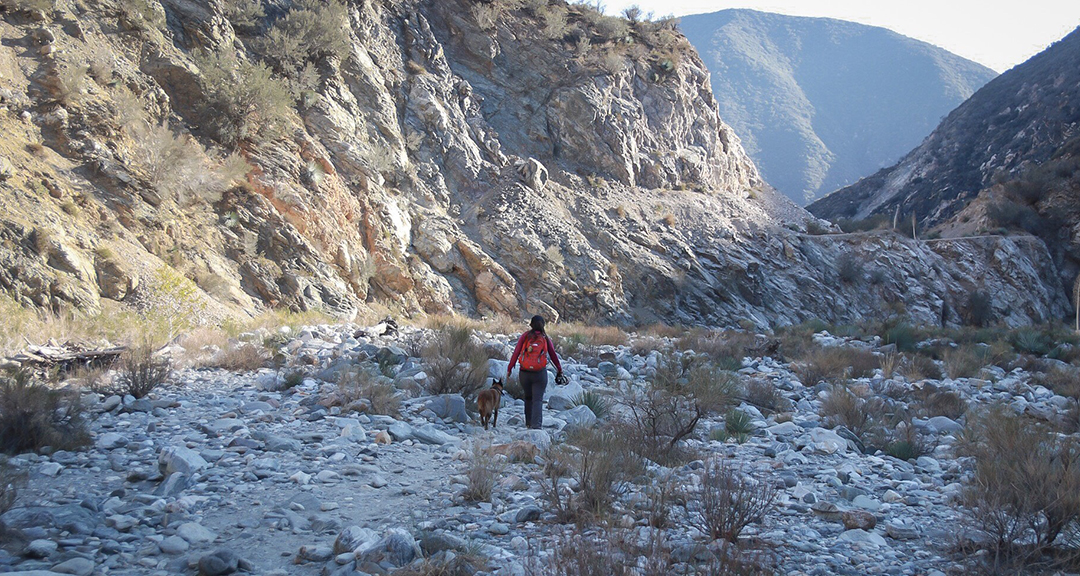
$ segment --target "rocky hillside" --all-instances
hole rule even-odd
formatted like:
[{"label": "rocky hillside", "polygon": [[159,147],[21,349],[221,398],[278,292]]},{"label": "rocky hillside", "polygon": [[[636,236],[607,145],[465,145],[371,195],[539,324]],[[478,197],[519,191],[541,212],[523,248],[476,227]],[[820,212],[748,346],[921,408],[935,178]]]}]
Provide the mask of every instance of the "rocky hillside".
[{"label": "rocky hillside", "polygon": [[[772,325],[816,317],[838,320],[885,314],[889,303],[903,303],[919,321],[939,322],[946,303],[964,299],[974,283],[994,289],[1011,324],[1062,315],[1069,307],[1040,271],[1051,265],[1044,250],[1004,239],[1018,272],[996,264],[1001,248],[976,242],[937,249],[896,240],[865,242],[801,236],[811,216],[765,186],[732,130],[721,121],[703,63],[670,21],[630,21],[604,16],[587,6],[557,2],[389,1],[262,3],[245,0],[123,0],[90,4],[64,0],[10,0],[0,21],[0,150],[0,287],[23,305],[94,313],[126,305],[160,316],[177,327],[275,307],[324,310],[347,317],[369,307],[407,315],[456,311],[477,315],[534,313],[605,321]],[[868,291],[861,278],[841,283],[836,275],[843,253],[856,258],[894,261]],[[956,265],[979,272],[979,279],[951,272]]]},{"label": "rocky hillside", "polygon": [[961,210],[983,189],[1018,177],[1024,170],[1048,161],[1070,140],[1080,134],[1080,33],[1078,29],[1033,58],[994,79],[946,117],[928,138],[896,164],[814,203],[808,209],[815,214],[827,218],[863,218],[875,214],[892,216],[898,212],[907,221],[913,213],[922,227],[940,224]]},{"label": "rocky hillside", "polygon": [[796,17],[746,10],[736,9],[683,17],[680,26],[712,72],[711,83],[723,117],[736,131],[767,182],[801,205],[894,163],[930,133],[942,117],[997,75],[992,70],[931,45],[883,29],[831,19]]}]

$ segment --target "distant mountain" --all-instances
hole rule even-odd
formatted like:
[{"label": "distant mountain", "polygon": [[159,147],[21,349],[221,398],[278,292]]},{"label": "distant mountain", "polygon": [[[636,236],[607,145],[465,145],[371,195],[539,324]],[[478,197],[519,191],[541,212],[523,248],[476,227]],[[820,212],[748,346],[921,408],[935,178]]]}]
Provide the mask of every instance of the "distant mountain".
[{"label": "distant mountain", "polygon": [[712,86],[723,117],[741,137],[744,146],[770,184],[802,205],[890,164],[921,141],[946,114],[996,75],[992,70],[931,45],[879,28],[831,19],[796,17],[734,9],[682,18],[681,29],[701,55],[711,73]]},{"label": "distant mountain", "polygon": [[1066,287],[1080,274],[1080,27],[1041,53],[996,78],[947,116],[926,140],[895,165],[814,202],[808,209],[817,216],[833,220],[869,220],[861,225],[872,225],[874,219],[887,221],[897,216],[906,223],[914,217],[923,231],[948,237],[1022,231],[1039,236],[1045,242]]},{"label": "distant mountain", "polygon": [[1080,136],[1080,31],[1079,27],[1059,42],[990,82],[946,117],[927,139],[895,165],[821,199],[808,207],[813,214],[829,219],[850,218],[862,219],[875,214],[894,215],[898,209],[907,219],[912,212],[924,227],[939,224],[958,212],[983,189],[1018,178],[1027,178],[1031,168],[1054,158],[1070,140]]}]

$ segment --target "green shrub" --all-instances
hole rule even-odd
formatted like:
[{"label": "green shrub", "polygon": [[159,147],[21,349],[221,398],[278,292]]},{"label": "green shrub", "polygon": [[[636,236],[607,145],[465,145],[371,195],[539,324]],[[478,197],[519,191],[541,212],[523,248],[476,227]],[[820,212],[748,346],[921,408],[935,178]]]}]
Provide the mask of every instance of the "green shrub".
[{"label": "green shrub", "polygon": [[151,0],[120,0],[118,4],[120,11],[120,22],[126,29],[133,30],[148,31],[162,28],[165,23],[165,13],[161,5]]},{"label": "green shrub", "polygon": [[980,327],[988,326],[993,320],[994,314],[991,295],[981,290],[974,290],[968,294],[962,313],[963,321],[968,325]]},{"label": "green shrub", "polygon": [[786,412],[792,409],[791,403],[780,391],[773,383],[767,380],[754,378],[749,380],[746,386],[746,400],[760,409],[763,409],[769,412]]},{"label": "green shrub", "polygon": [[726,416],[724,422],[724,428],[728,433],[737,437],[741,436],[745,437],[753,433],[755,429],[752,422],[752,417],[746,412],[736,409],[732,409]]},{"label": "green shrub", "polygon": [[909,352],[914,351],[919,335],[917,330],[913,327],[905,323],[900,323],[887,328],[881,336],[884,344],[894,344],[899,351]]},{"label": "green shrub", "polygon": [[838,259],[837,266],[837,270],[840,278],[843,282],[851,284],[862,280],[865,270],[865,265],[853,254],[849,253],[845,253]]},{"label": "green shrub", "polygon": [[1038,356],[1045,356],[1055,347],[1055,343],[1051,335],[1043,331],[1035,329],[1022,329],[1017,331],[1011,336],[1010,341],[1016,351],[1020,353],[1031,354]]},{"label": "green shrub", "polygon": [[349,410],[398,417],[400,413],[400,396],[388,378],[367,369],[361,368],[345,372],[338,378],[338,389],[326,404],[341,406],[343,410]]},{"label": "green shrub", "polygon": [[343,61],[349,55],[351,42],[349,31],[349,20],[346,6],[338,0],[296,0],[289,11],[272,25],[264,41],[264,51],[278,72],[291,81],[293,95],[298,97],[305,92],[315,92],[318,76],[313,65],[322,59],[330,57]]},{"label": "green shrub", "polygon": [[223,11],[226,17],[234,27],[253,28],[257,26],[261,19],[265,17],[265,12],[260,0],[225,0],[222,4]]},{"label": "green shrub", "polygon": [[216,138],[222,143],[235,144],[241,141],[250,141],[257,144],[277,138],[284,134],[290,122],[293,99],[287,84],[274,76],[270,69],[261,64],[238,59],[230,51],[216,52],[200,52],[196,54],[196,62],[202,74],[206,96],[204,115]]},{"label": "green shrub", "polygon": [[76,449],[86,444],[89,438],[77,392],[56,390],[34,379],[30,373],[22,371],[0,377],[0,453],[15,454],[30,451],[39,451],[45,447],[68,450]]}]

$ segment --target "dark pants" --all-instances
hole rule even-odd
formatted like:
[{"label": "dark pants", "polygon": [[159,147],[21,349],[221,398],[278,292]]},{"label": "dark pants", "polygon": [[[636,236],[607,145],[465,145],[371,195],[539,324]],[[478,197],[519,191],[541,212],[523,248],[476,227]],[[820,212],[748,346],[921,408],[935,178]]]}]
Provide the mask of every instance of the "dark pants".
[{"label": "dark pants", "polygon": [[519,379],[524,391],[525,413],[526,428],[537,429],[542,428],[542,405],[548,377],[546,370],[536,371],[519,370]]}]

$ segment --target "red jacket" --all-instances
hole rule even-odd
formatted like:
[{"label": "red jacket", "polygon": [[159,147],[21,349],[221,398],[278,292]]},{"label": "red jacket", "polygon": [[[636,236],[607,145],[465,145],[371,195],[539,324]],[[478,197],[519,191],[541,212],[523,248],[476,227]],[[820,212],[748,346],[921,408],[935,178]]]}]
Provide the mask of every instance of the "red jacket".
[{"label": "red jacket", "polygon": [[[508,377],[517,363],[524,346],[525,339],[531,331],[521,335],[518,340],[509,363],[507,375]],[[545,335],[548,356],[555,366],[558,372],[562,372],[561,364],[553,346],[551,339]]]}]

